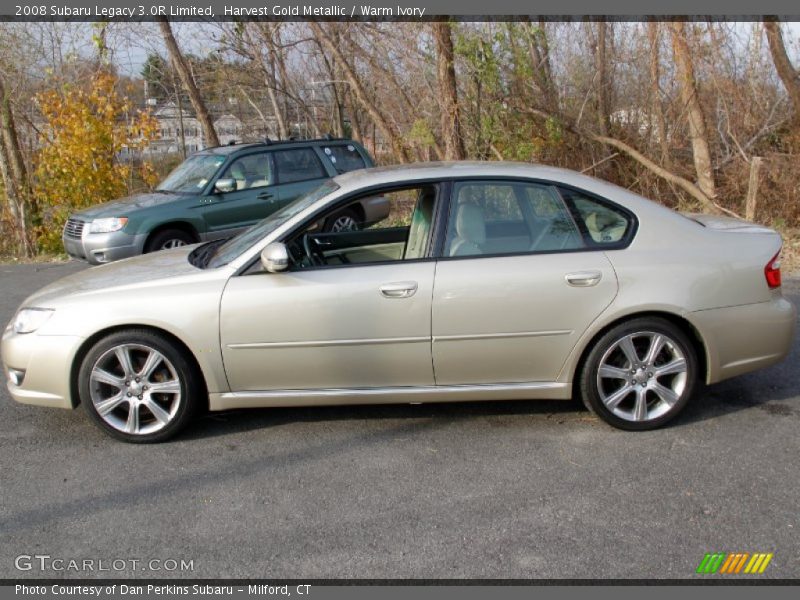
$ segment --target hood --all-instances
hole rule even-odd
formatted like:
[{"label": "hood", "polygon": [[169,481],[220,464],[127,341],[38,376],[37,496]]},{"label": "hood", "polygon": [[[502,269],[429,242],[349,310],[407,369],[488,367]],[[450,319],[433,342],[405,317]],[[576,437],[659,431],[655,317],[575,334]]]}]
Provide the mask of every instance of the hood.
[{"label": "hood", "polygon": [[151,192],[138,194],[96,205],[73,214],[72,216],[88,221],[96,218],[109,217],[122,217],[133,211],[160,205],[173,201],[185,195],[169,192]]},{"label": "hood", "polygon": [[76,298],[111,289],[123,290],[128,287],[135,287],[140,292],[144,283],[157,285],[165,280],[174,282],[176,278],[204,273],[201,269],[193,266],[188,260],[188,255],[195,246],[183,246],[178,248],[151,253],[103,265],[92,267],[65,277],[40,289],[25,300],[22,306],[50,307],[51,303],[63,301],[67,297]]},{"label": "hood", "polygon": [[693,213],[680,213],[684,216],[712,230],[731,232],[756,233],[776,233],[772,229],[755,223],[727,216]]}]

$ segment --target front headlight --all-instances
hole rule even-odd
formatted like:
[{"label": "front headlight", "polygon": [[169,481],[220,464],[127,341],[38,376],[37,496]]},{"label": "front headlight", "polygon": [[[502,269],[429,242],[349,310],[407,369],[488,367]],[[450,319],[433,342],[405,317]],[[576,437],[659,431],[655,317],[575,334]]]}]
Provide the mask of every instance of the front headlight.
[{"label": "front headlight", "polygon": [[127,224],[128,220],[126,217],[114,217],[112,218],[106,218],[96,219],[91,222],[90,229],[90,233],[107,233],[119,231]]},{"label": "front headlight", "polygon": [[15,333],[22,334],[32,333],[42,326],[53,313],[53,309],[35,308],[26,308],[18,311],[13,322],[12,328]]}]

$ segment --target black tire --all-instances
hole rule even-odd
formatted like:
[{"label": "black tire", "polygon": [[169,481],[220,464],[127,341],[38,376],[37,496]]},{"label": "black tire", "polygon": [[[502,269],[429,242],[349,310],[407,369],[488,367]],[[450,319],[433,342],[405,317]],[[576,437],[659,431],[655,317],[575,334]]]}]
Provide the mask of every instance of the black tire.
[{"label": "black tire", "polygon": [[[631,431],[651,430],[662,426],[679,414],[690,400],[697,386],[698,364],[694,346],[683,331],[668,320],[655,317],[645,317],[633,319],[615,326],[601,337],[590,351],[580,372],[579,387],[582,401],[589,410],[614,427]],[[647,355],[657,336],[668,341],[650,364]],[[631,341],[639,363],[632,366],[623,347],[627,338]],[[668,365],[681,369],[681,358],[686,368],[681,372],[669,373]],[[604,367],[604,377],[599,376],[601,363]],[[645,408],[639,412],[642,403]],[[640,401],[640,393],[645,398]]]},{"label": "black tire", "polygon": [[195,238],[189,233],[183,230],[177,229],[167,229],[157,232],[150,236],[145,245],[144,253],[148,253],[179,246],[188,245],[196,243]]},{"label": "black tire", "polygon": [[[334,214],[326,220],[322,231],[326,233],[341,231],[353,231],[361,229],[363,225],[359,216],[354,210],[347,208]],[[341,224],[348,222],[353,225],[349,227],[341,228]]]},{"label": "black tire", "polygon": [[[78,374],[78,388],[81,404],[93,423],[110,436],[129,443],[155,443],[165,441],[184,429],[198,409],[204,390],[201,374],[182,348],[165,336],[149,330],[129,329],[110,334],[94,344],[82,361]],[[91,375],[96,367],[115,377],[120,384],[106,384]],[[141,377],[127,376],[116,351],[123,347],[130,361],[131,372]],[[148,351],[155,351],[164,359],[154,365],[147,377],[143,377],[147,364]],[[105,418],[99,413],[96,403],[101,404],[103,400],[116,402],[116,408],[107,412]],[[135,420],[135,427],[143,430],[138,433],[130,433],[119,428],[127,420],[126,425]],[[157,386],[173,388],[180,392],[155,392]],[[131,419],[130,412],[136,404],[136,419]],[[168,416],[166,421],[156,419],[159,407],[161,417]],[[137,386],[135,391],[129,386]]]}]

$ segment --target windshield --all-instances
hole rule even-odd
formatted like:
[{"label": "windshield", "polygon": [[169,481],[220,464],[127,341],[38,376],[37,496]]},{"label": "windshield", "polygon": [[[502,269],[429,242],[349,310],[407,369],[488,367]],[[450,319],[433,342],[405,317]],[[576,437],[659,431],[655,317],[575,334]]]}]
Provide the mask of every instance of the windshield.
[{"label": "windshield", "polygon": [[330,179],[320,186],[274,213],[218,248],[207,265],[208,269],[225,265],[240,255],[254,244],[265,237],[291,218],[312,205],[325,196],[339,189],[338,185]]},{"label": "windshield", "polygon": [[156,189],[160,191],[177,192],[200,192],[214,175],[225,160],[225,156],[201,154],[192,156],[187,159],[172,171]]}]

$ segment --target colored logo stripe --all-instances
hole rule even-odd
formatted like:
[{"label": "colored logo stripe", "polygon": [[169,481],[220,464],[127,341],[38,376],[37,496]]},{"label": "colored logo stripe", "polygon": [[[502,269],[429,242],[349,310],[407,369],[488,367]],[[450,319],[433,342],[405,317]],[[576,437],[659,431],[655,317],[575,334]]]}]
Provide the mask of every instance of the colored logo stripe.
[{"label": "colored logo stripe", "polygon": [[774,556],[772,553],[728,553],[716,552],[718,553],[706,553],[696,571],[699,574],[737,574],[741,573],[750,574],[762,574]]}]

